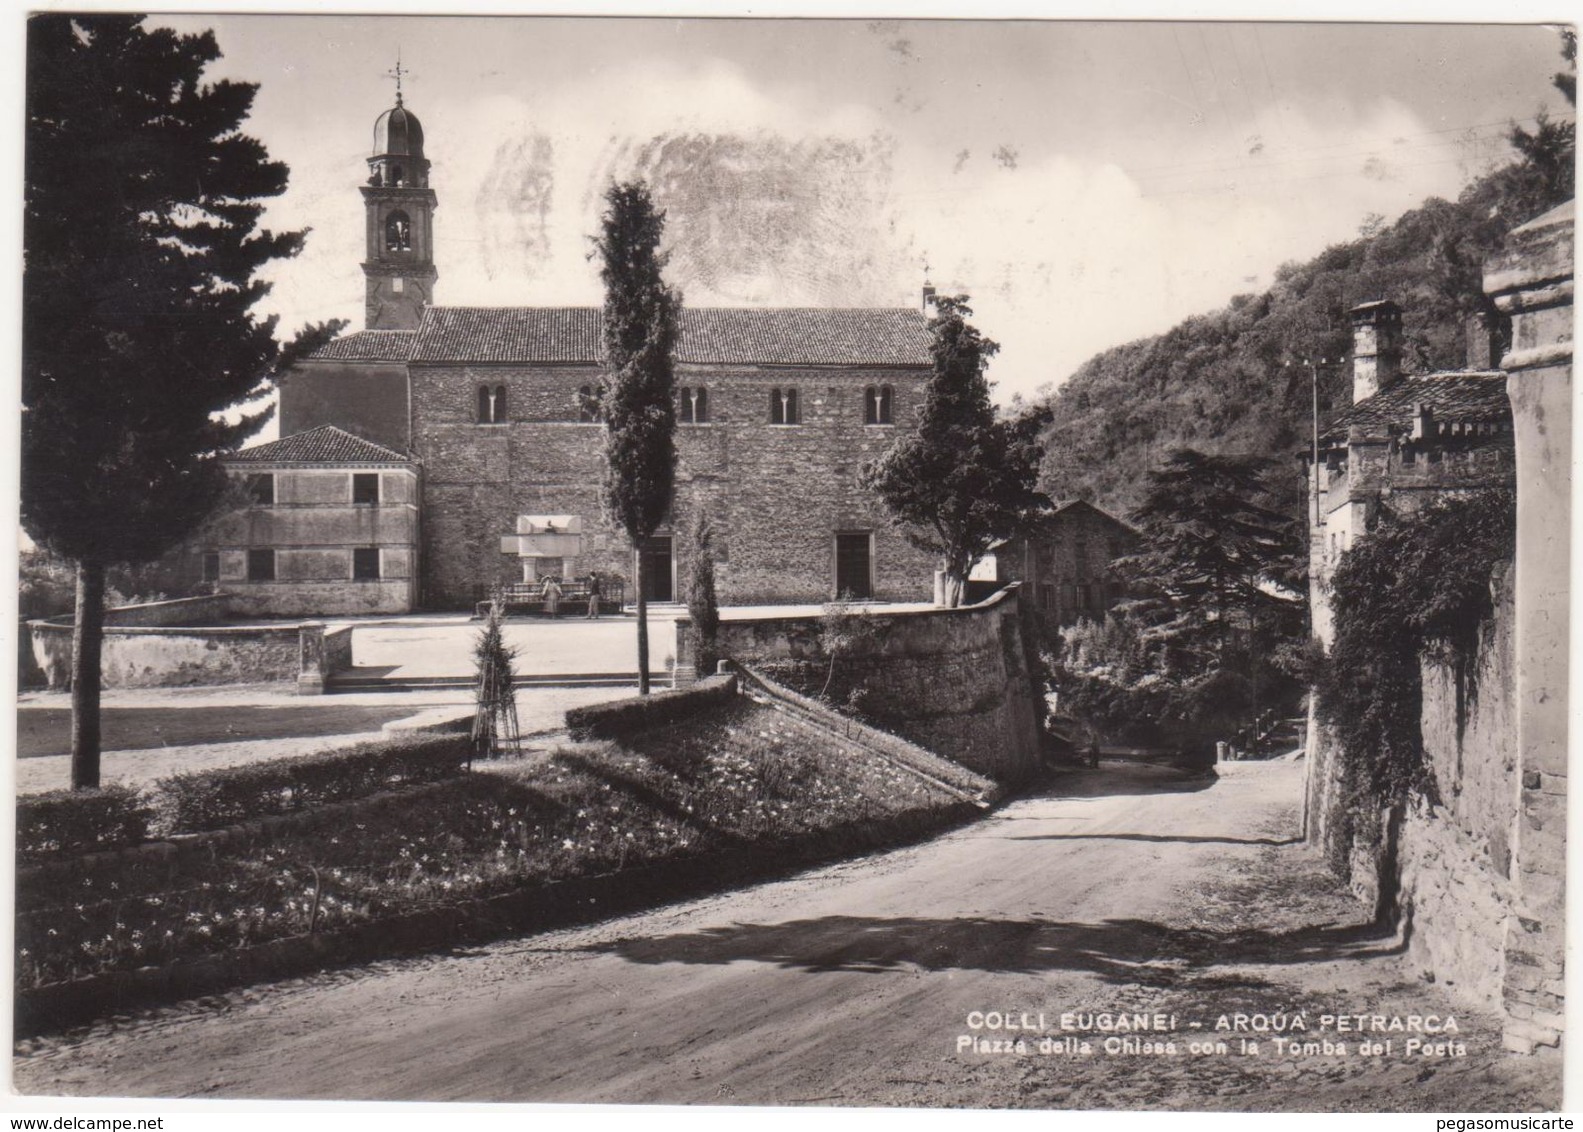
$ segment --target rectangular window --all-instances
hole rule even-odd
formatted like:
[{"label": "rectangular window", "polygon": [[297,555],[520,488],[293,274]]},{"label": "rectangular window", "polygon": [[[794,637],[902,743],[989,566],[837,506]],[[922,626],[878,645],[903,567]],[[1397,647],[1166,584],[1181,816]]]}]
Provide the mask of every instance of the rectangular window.
[{"label": "rectangular window", "polygon": [[274,475],[270,473],[248,475],[246,482],[246,489],[254,504],[266,506],[273,505],[275,501],[275,492]]},{"label": "rectangular window", "polygon": [[352,502],[357,505],[377,505],[380,500],[380,492],[379,475],[375,473],[354,473],[352,477]]},{"label": "rectangular window", "polygon": [[206,582],[214,582],[219,580],[220,574],[220,558],[219,551],[204,551],[202,562],[202,580]]},{"label": "rectangular window", "polygon": [[254,582],[274,581],[276,577],[276,570],[275,551],[271,549],[249,549],[248,554],[248,580]]},{"label": "rectangular window", "polygon": [[380,551],[377,547],[353,548],[353,580],[377,580],[381,577],[380,560]]}]

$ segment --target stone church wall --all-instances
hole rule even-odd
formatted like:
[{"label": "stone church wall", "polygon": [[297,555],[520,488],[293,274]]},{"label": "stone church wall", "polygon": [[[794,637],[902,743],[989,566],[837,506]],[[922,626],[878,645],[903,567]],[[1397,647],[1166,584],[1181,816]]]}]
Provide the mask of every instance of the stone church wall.
[{"label": "stone church wall", "polygon": [[363,438],[403,453],[409,448],[406,361],[379,363],[302,360],[283,380],[279,406],[279,436],[286,437],[325,425],[334,425]]},{"label": "stone church wall", "polygon": [[[909,421],[920,400],[923,375],[915,371],[800,370],[684,366],[676,384],[709,389],[709,421],[677,425],[678,479],[673,523],[659,532],[674,537],[678,591],[687,573],[687,536],[697,510],[707,511],[715,532],[717,589],[722,603],[821,602],[834,598],[834,537],[837,532],[873,532],[874,597],[880,600],[927,600],[935,563],[890,528],[878,501],[857,483],[860,466],[888,449],[899,426],[864,424],[864,389],[874,383],[894,388],[894,421]],[[591,568],[631,583],[636,572],[626,538],[601,518],[599,490],[604,473],[602,425],[578,422],[579,387],[598,384],[600,372],[593,366],[413,366],[415,447],[424,467],[424,604],[431,608],[467,608],[495,583],[523,580],[521,560],[500,550],[501,537],[513,533],[519,514],[576,515],[583,520],[584,554],[565,564],[566,572],[583,576]],[[768,423],[770,390],[791,386],[799,391],[801,424],[783,427]],[[508,424],[477,423],[478,388],[506,386]]]}]

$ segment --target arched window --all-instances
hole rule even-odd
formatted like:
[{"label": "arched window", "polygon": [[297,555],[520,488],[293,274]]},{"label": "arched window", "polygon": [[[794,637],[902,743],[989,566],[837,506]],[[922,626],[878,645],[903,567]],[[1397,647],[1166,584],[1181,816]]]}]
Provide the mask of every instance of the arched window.
[{"label": "arched window", "polygon": [[385,237],[386,249],[392,251],[402,251],[411,250],[411,220],[404,211],[396,210],[388,215],[385,225]]},{"label": "arched window", "polygon": [[578,395],[578,420],[582,423],[594,423],[598,420],[597,403],[592,385],[584,385],[579,388]]},{"label": "arched window", "polygon": [[797,425],[800,420],[798,406],[797,390],[793,388],[775,388],[770,391],[770,423],[776,425]]},{"label": "arched window", "polygon": [[401,166],[397,165],[392,167],[392,182],[395,187],[405,187],[405,180],[404,171]]},{"label": "arched window", "polygon": [[503,384],[493,387],[485,385],[478,388],[478,424],[493,424],[506,423],[506,388]]},{"label": "arched window", "polygon": [[865,424],[876,425],[888,425],[893,423],[892,406],[893,393],[891,385],[868,386],[865,391]]},{"label": "arched window", "polygon": [[686,387],[680,387],[679,419],[681,423],[692,424],[708,423],[708,400],[706,387],[700,386]]}]

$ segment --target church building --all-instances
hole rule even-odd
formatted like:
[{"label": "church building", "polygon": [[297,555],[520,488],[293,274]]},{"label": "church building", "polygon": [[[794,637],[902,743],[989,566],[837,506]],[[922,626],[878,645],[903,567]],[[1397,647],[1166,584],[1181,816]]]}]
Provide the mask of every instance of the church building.
[{"label": "church building", "polygon": [[936,562],[907,543],[858,477],[863,462],[879,457],[915,419],[931,369],[927,323],[922,309],[683,309],[676,359],[678,471],[671,520],[635,555],[622,532],[601,517],[603,426],[588,409],[588,396],[602,381],[599,308],[436,307],[435,216],[438,207],[422,126],[397,93],[396,105],[378,118],[362,196],[366,217],[366,329],[344,335],[298,365],[280,384],[280,441],[238,453],[231,463],[253,494],[247,510],[210,528],[204,570],[246,612],[287,616],[469,609],[500,583],[583,577],[594,570],[632,601],[639,579],[653,602],[681,599],[694,517],[706,513],[713,529],[717,587],[722,604],[825,602],[839,596],[882,601],[929,600]]}]

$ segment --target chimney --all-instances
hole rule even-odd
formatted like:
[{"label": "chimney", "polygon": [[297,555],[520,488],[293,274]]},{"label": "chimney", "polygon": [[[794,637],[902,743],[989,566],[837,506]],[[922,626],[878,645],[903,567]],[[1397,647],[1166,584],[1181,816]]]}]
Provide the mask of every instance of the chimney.
[{"label": "chimney", "polygon": [[1471,315],[1466,322],[1466,352],[1465,369],[1472,371],[1491,371],[1499,369],[1503,351],[1504,329],[1500,316],[1481,311]]},{"label": "chimney", "polygon": [[1401,378],[1401,312],[1399,307],[1389,299],[1359,305],[1350,311],[1353,328],[1353,403],[1357,404],[1395,384]]},{"label": "chimney", "polygon": [[922,292],[922,310],[925,315],[930,315],[935,304],[936,288],[931,284],[927,282],[923,285]]},{"label": "chimney", "polygon": [[1413,405],[1413,418],[1411,438],[1416,441],[1433,439],[1436,434],[1436,427],[1432,408],[1426,403],[1418,402]]}]

